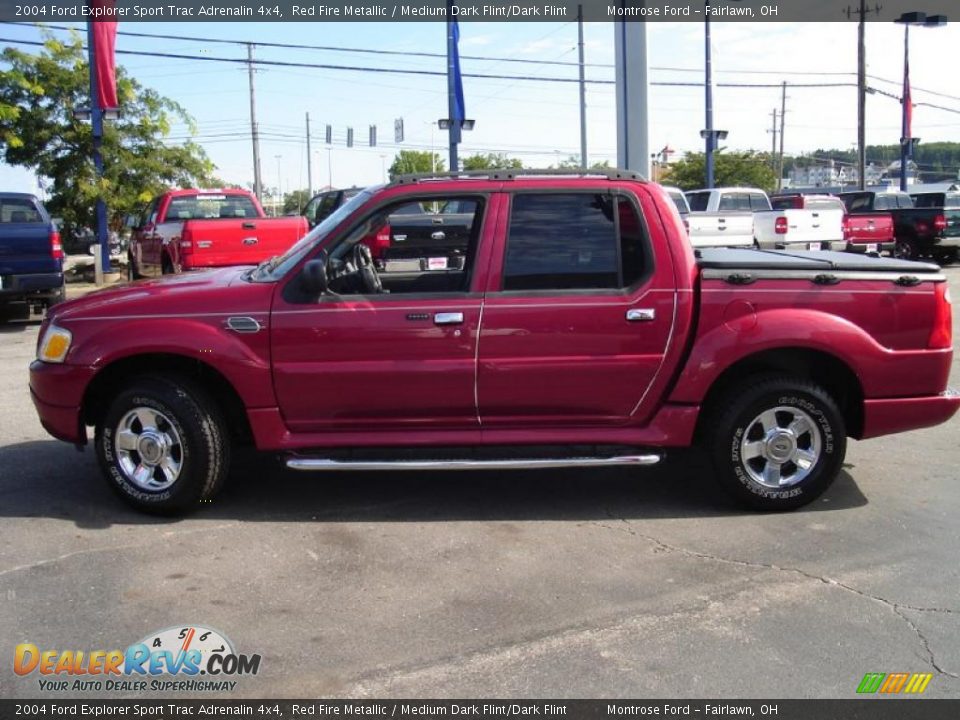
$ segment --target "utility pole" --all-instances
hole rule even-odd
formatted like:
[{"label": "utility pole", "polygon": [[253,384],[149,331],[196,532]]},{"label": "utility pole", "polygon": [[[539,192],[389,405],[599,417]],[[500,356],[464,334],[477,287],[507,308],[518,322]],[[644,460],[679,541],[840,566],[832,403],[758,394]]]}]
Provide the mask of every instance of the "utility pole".
[{"label": "utility pole", "polygon": [[775,107],[772,111],[772,129],[768,131],[772,136],[771,165],[773,170],[776,171],[777,165],[777,148],[778,126],[777,120],[778,116],[778,111]]},{"label": "utility pole", "polygon": [[582,4],[578,6],[578,39],[579,61],[579,86],[580,108],[581,162],[581,168],[586,170],[588,166],[587,149],[586,106],[585,68],[584,59],[584,34],[583,11]]},{"label": "utility pole", "polygon": [[787,82],[785,80],[782,85],[782,95],[780,119],[779,158],[777,177],[777,187],[778,191],[782,189],[782,180],[784,165],[784,137],[785,123]]},{"label": "utility pole", "polygon": [[858,10],[848,6],[846,13],[848,18],[855,14],[859,16],[858,31],[858,128],[857,151],[858,185],[860,190],[865,190],[866,156],[866,97],[867,93],[866,82],[866,52],[865,39],[866,17],[870,14],[878,14],[883,6],[877,5],[871,9],[866,8],[866,0],[860,0]]},{"label": "utility pole", "polygon": [[312,193],[312,164],[311,141],[310,120],[309,111],[306,114],[306,136],[307,160],[308,200]]},{"label": "utility pole", "polygon": [[448,91],[449,145],[449,157],[450,171],[455,173],[459,171],[458,152],[458,145],[461,140],[462,125],[456,109],[456,55],[458,51],[454,17],[453,12],[454,0],[447,0],[447,19],[446,23],[447,37],[447,69]]},{"label": "utility pole", "polygon": [[258,200],[262,203],[262,186],[259,143],[259,134],[256,116],[255,87],[254,79],[253,44],[247,42],[250,105],[251,127],[253,151],[254,175],[254,193]]}]

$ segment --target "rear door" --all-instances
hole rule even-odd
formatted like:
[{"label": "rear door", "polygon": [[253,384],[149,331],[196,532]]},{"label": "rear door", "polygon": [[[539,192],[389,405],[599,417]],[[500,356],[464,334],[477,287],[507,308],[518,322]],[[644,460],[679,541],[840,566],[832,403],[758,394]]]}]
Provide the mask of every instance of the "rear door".
[{"label": "rear door", "polygon": [[491,274],[483,310],[478,356],[477,396],[483,428],[567,425],[609,425],[641,420],[649,413],[651,400],[643,399],[661,367],[674,319],[675,286],[669,257],[654,257],[647,218],[658,220],[652,198],[641,188],[640,194],[605,189],[571,192],[515,191],[510,200],[507,232],[499,235],[491,263]]}]

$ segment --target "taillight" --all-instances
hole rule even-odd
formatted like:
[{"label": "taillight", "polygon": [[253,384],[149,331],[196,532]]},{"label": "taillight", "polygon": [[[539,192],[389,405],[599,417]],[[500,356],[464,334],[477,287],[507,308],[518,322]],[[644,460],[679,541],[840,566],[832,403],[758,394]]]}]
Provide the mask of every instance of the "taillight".
[{"label": "taillight", "polygon": [[690,233],[690,227],[689,220],[685,217],[682,218],[682,219],[686,233],[687,233],[688,237]]},{"label": "taillight", "polygon": [[938,232],[943,232],[947,227],[947,223],[946,218],[943,214],[935,216],[933,223],[934,230]]},{"label": "taillight", "polygon": [[177,242],[181,256],[186,255],[192,255],[194,251],[194,248],[192,240],[192,236],[186,228],[185,228],[181,236]]},{"label": "taillight", "polygon": [[781,216],[776,218],[775,223],[775,234],[788,234],[788,221],[786,217]]},{"label": "taillight", "polygon": [[952,305],[948,287],[946,282],[936,283],[935,298],[935,309],[933,326],[929,338],[928,349],[946,349],[952,347]]},{"label": "taillight", "polygon": [[385,255],[391,244],[391,228],[389,224],[380,228],[375,235],[373,245],[371,249],[374,259],[380,260],[384,259]]},{"label": "taillight", "polygon": [[850,225],[850,220],[849,216],[844,216],[842,220],[842,235],[844,240],[848,241],[852,235],[852,229]]},{"label": "taillight", "polygon": [[64,254],[62,246],[59,232],[54,230],[50,232],[49,237],[51,255],[53,259],[60,260],[64,258]]}]

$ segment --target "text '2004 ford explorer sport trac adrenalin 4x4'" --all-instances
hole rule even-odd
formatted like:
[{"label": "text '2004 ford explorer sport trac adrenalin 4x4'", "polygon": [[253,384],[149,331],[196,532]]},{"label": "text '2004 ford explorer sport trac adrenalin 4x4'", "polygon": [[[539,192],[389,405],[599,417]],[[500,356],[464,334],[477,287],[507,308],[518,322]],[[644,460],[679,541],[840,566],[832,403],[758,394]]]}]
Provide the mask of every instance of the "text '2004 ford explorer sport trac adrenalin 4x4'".
[{"label": "text '2004 ford explorer sport trac adrenalin 4x4'", "polygon": [[[281,455],[289,468],[309,470],[651,465],[668,449],[702,443],[709,449],[719,482],[740,501],[758,509],[797,508],[822,493],[840,471],[848,437],[869,438],[945,422],[958,410],[960,397],[945,391],[952,357],[951,310],[945,279],[934,265],[840,254],[709,249],[696,259],[674,204],[660,187],[618,170],[601,176],[538,177],[495,171],[474,178],[406,178],[358,193],[283,255],[253,268],[230,268],[139,282],[55,306],[42,327],[29,383],[45,429],[61,440],[84,445],[89,427],[108,483],[133,506],[152,512],[181,512],[212,496],[227,477],[232,444],[245,442]],[[365,241],[406,206],[462,200],[473,204],[465,262],[455,267],[434,258],[392,271],[377,268]]]}]

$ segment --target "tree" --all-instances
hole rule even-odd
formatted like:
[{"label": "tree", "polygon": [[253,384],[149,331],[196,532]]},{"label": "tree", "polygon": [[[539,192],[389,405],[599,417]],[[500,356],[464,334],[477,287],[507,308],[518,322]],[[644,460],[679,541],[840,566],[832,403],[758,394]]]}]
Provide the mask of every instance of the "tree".
[{"label": "tree", "polygon": [[[570,155],[567,159],[559,162],[557,167],[560,169],[568,169],[573,170],[581,168],[581,163],[579,155]],[[610,169],[610,164],[608,160],[594,162],[588,166],[590,170],[603,170]]]},{"label": "tree", "polygon": [[311,197],[307,189],[299,189],[285,194],[282,213],[286,214],[291,213],[301,213],[306,206]]},{"label": "tree", "polygon": [[396,156],[389,169],[389,174],[391,178],[401,175],[419,173],[442,172],[445,168],[445,163],[437,153],[423,151],[401,150]]},{"label": "tree", "polygon": [[[751,151],[727,152],[719,151],[714,154],[715,186],[739,186],[759,188],[769,192],[775,189],[777,182],[776,174],[770,166],[769,156]],[[706,183],[706,166],[704,153],[689,153],[681,160],[672,164],[666,169],[662,180],[663,184],[674,185],[685,191],[703,188]]]},{"label": "tree", "polygon": [[113,224],[171,186],[190,187],[210,187],[220,184],[212,174],[214,166],[197,143],[168,144],[172,124],[180,121],[193,133],[194,121],[180,105],[141,85],[118,66],[117,71],[118,96],[121,104],[119,120],[105,122],[103,143],[104,177],[98,181],[92,161],[93,138],[90,123],[74,119],[74,111],[89,106],[89,80],[87,58],[79,35],[74,33],[69,41],[60,41],[47,34],[42,51],[36,56],[7,46],[0,57],[6,67],[0,71],[0,152],[7,163],[29,168],[49,180],[51,197],[47,205],[53,215],[62,217],[67,228],[93,227],[95,200],[102,194]]},{"label": "tree", "polygon": [[463,159],[463,170],[475,170],[504,169],[522,169],[523,165],[521,160],[514,158],[508,158],[505,154],[495,153],[490,153],[486,154],[476,154]]}]

